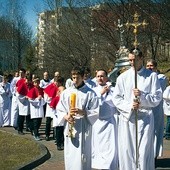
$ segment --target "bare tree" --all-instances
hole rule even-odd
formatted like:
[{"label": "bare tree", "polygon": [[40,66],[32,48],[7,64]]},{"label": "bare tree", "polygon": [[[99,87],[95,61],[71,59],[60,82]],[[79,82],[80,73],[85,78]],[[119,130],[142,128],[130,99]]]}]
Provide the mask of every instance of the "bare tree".
[{"label": "bare tree", "polygon": [[[51,26],[52,28],[46,39],[46,45],[44,49],[47,53],[44,57],[45,61],[45,68],[49,68],[52,73],[55,69],[59,69],[67,75],[71,67],[76,64],[84,66],[85,65],[90,66],[93,72],[100,67],[105,68],[106,70],[113,66],[116,59],[115,53],[119,49],[120,43],[119,34],[117,30],[117,20],[120,19],[124,24],[128,21],[133,23],[133,16],[136,11],[140,14],[139,22],[141,22],[145,19],[149,24],[145,29],[141,28],[138,29],[138,39],[140,43],[139,46],[144,52],[144,54],[155,59],[162,60],[160,51],[159,49],[162,43],[169,41],[169,5],[169,1],[161,1],[135,0],[119,0],[121,1],[112,0],[94,1],[87,0],[83,1],[79,0],[68,0],[64,1],[46,0],[46,5],[48,9],[53,11],[56,19]],[[131,27],[127,29],[124,26],[125,32],[125,39],[126,45],[129,49],[133,46],[134,38],[133,31]]]},{"label": "bare tree", "polygon": [[6,4],[4,7],[4,11],[5,11],[3,15],[6,21],[6,23],[10,23],[5,25],[4,26],[5,30],[4,31],[4,41],[8,42],[8,49],[7,49],[9,54],[5,57],[7,58],[9,63],[9,67],[5,69],[14,70],[15,70],[21,67],[23,67],[22,62],[25,51],[27,49],[27,45],[29,45],[32,39],[32,32],[31,28],[26,21],[24,15],[25,17],[24,9],[25,11],[24,0],[21,1],[17,0],[8,0],[7,2],[6,0]]}]

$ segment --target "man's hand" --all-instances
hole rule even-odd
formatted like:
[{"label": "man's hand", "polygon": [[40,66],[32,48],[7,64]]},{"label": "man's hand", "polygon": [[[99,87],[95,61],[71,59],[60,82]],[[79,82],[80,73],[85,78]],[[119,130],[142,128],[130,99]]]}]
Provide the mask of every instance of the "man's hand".
[{"label": "man's hand", "polygon": [[139,108],[140,103],[138,101],[134,101],[132,106],[133,110],[138,110]]},{"label": "man's hand", "polygon": [[141,93],[139,89],[135,88],[134,90],[133,88],[133,93],[135,97],[133,101],[132,109],[133,108],[135,110],[139,109],[140,102],[139,97],[141,94]]},{"label": "man's hand", "polygon": [[140,90],[136,88],[132,90],[134,91],[133,92],[134,96],[140,96],[141,94]]},{"label": "man's hand", "polygon": [[70,115],[72,114],[69,113],[68,114],[64,116],[65,120],[70,124],[73,124],[75,121],[74,117]]},{"label": "man's hand", "polygon": [[83,110],[76,108],[71,108],[70,110],[70,114],[74,116],[75,115],[80,115],[81,116],[85,115],[86,111],[85,113],[85,110]]},{"label": "man's hand", "polygon": [[100,90],[101,95],[105,94],[106,93],[110,90],[110,86],[106,85],[106,87],[105,85],[101,91]]}]

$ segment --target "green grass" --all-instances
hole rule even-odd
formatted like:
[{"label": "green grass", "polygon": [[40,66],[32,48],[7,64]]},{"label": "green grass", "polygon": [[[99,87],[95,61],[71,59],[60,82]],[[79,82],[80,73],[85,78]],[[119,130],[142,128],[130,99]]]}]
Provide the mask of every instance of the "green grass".
[{"label": "green grass", "polygon": [[22,138],[18,136],[4,132],[0,132],[0,169],[3,170],[8,170],[17,169],[17,167],[26,163],[28,163],[31,161],[35,160],[40,153],[40,148],[37,143],[34,143],[36,142],[29,140],[31,139]]}]

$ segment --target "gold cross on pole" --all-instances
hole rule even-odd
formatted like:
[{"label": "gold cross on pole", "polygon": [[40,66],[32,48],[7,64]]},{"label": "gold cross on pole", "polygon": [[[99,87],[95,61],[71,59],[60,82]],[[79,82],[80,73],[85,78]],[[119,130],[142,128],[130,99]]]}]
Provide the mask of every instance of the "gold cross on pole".
[{"label": "gold cross on pole", "polygon": [[134,19],[133,18],[133,23],[129,23],[128,20],[126,24],[125,24],[128,29],[130,26],[133,26],[134,28],[133,32],[135,37],[134,43],[134,47],[137,48],[138,44],[139,45],[137,40],[138,28],[139,26],[143,26],[145,29],[146,24],[147,25],[149,24],[145,22],[147,21],[143,20],[143,22],[139,22],[138,19],[139,21],[139,16],[140,16],[136,11],[133,17]]},{"label": "gold cross on pole", "polygon": [[[137,12],[136,11],[133,17],[134,18],[133,23],[126,22],[128,23],[124,24],[129,28],[131,26],[135,27],[134,28],[133,32],[135,37],[134,44],[135,49],[134,50],[133,52],[135,56],[134,65],[135,75],[134,80],[135,78],[135,87],[137,90],[137,70],[136,66],[137,64],[136,57],[138,54],[139,53],[137,49],[138,43],[137,37],[138,31],[138,27],[141,26],[146,27],[144,26],[148,25],[145,21],[145,20],[142,22],[137,21],[139,20],[139,16]],[[136,146],[136,170],[138,170],[139,166],[139,153],[138,138],[138,110],[134,110],[135,115],[135,119],[136,133],[136,142],[135,140]],[[134,100],[138,101],[136,100],[138,100],[138,95],[137,97],[136,95]]]}]

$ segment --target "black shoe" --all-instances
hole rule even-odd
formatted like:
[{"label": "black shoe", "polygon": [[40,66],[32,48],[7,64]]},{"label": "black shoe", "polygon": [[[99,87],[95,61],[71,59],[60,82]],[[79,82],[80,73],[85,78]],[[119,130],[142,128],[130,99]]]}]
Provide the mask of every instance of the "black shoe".
[{"label": "black shoe", "polygon": [[170,137],[165,137],[166,140],[170,140]]},{"label": "black shoe", "polygon": [[34,131],[32,130],[30,131],[32,136],[34,136]]},{"label": "black shoe", "polygon": [[50,138],[51,137],[47,136],[45,137],[46,141],[50,141]]},{"label": "black shoe", "polygon": [[63,150],[60,145],[59,147],[58,145],[57,150],[59,150],[59,151]]},{"label": "black shoe", "polygon": [[64,150],[64,146],[59,147],[63,150]]},{"label": "black shoe", "polygon": [[24,135],[24,133],[20,131],[18,131],[19,136],[20,135]]},{"label": "black shoe", "polygon": [[15,130],[18,130],[18,127],[14,127]]},{"label": "black shoe", "polygon": [[57,146],[57,150],[62,151],[60,150],[64,150],[64,146]]},{"label": "black shoe", "polygon": [[30,128],[26,128],[26,132],[31,132]]}]

